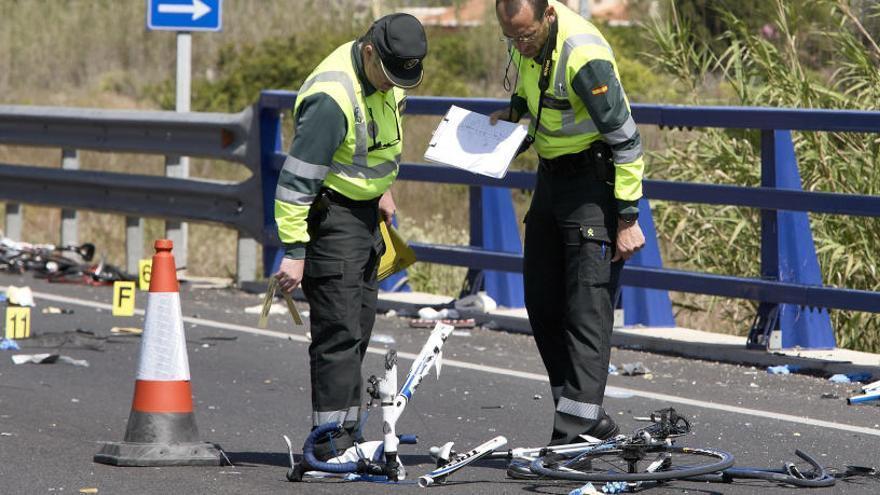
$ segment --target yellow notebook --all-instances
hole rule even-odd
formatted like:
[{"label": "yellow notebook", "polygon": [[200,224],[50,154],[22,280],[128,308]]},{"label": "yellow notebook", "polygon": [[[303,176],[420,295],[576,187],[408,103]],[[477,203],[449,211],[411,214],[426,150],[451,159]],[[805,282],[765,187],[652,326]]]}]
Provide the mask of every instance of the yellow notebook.
[{"label": "yellow notebook", "polygon": [[393,274],[405,269],[416,261],[415,252],[409,247],[405,241],[393,227],[388,228],[384,221],[380,221],[380,228],[386,248],[385,252],[380,260],[378,271],[378,280],[380,281],[388,277]]}]

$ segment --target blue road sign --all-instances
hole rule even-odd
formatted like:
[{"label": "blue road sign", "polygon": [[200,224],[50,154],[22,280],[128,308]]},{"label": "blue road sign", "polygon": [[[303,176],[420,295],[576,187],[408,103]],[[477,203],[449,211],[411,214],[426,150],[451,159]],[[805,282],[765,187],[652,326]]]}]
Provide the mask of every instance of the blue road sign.
[{"label": "blue road sign", "polygon": [[147,0],[147,27],[151,30],[196,31],[219,31],[222,25],[221,8],[223,0]]}]

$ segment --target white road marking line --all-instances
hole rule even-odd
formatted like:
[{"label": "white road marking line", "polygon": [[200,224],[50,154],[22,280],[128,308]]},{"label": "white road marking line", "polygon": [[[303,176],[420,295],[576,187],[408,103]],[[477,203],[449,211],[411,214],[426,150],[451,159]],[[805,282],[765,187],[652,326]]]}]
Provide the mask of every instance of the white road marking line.
[{"label": "white road marking line", "polygon": [[[761,410],[741,407],[640,390],[610,386],[606,389],[616,392],[630,394],[643,398],[759,417],[806,425],[833,429],[875,436],[880,436],[880,430]],[[185,323],[290,340],[303,343],[311,342],[303,335],[255,328],[247,326],[191,317],[182,317]],[[454,360],[444,358],[443,365],[457,368],[466,369],[542,382],[548,381],[545,375]],[[36,298],[57,302],[96,308],[111,311],[113,306],[108,304],[45,293],[33,292]],[[380,355],[385,355],[386,349],[370,347],[367,352]],[[399,357],[413,360],[418,356],[412,353],[398,352]],[[136,309],[135,314],[144,316],[144,310]]]}]

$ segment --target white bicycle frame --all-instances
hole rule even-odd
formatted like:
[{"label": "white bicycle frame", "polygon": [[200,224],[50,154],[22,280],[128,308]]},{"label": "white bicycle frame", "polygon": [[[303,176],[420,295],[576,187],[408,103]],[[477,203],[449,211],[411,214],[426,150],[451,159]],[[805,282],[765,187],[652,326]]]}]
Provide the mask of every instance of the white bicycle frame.
[{"label": "white bicycle frame", "polygon": [[386,355],[385,374],[383,378],[378,381],[378,393],[380,398],[383,418],[384,448],[386,459],[398,452],[399,439],[396,433],[396,423],[422,380],[434,366],[438,379],[442,364],[442,347],[454,328],[454,326],[438,322],[431,333],[411,367],[403,386],[397,391],[397,368],[396,357],[389,357],[390,353]]}]

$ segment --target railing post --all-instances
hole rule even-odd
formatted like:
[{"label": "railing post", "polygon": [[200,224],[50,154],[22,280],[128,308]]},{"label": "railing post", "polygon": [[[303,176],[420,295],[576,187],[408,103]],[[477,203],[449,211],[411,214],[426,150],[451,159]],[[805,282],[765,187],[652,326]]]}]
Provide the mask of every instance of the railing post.
[{"label": "railing post", "polygon": [[276,153],[283,151],[283,144],[281,122],[281,113],[278,109],[264,108],[261,104],[259,108],[260,148],[260,161],[264,212],[263,225],[265,234],[263,248],[263,268],[264,276],[268,277],[277,269],[281,259],[281,248],[272,245],[266,238],[270,236],[274,238],[277,228],[274,219],[274,201],[278,178],[283,163],[276,163]]},{"label": "railing post", "polygon": [[239,284],[243,282],[252,282],[256,280],[258,271],[257,263],[258,257],[258,244],[255,239],[239,231],[237,244],[236,269],[236,277]]},{"label": "railing post", "polygon": [[[778,210],[762,210],[761,274],[764,279],[783,282],[822,286],[822,281],[807,213]],[[798,347],[815,349],[835,347],[835,341],[827,310],[808,308],[796,305],[761,302],[748,338],[748,346],[755,348],[777,349]],[[801,190],[801,182],[790,131],[784,130],[762,130],[762,187],[772,194],[778,189],[788,189]]]},{"label": "railing post", "polygon": [[[188,260],[187,256],[188,246],[188,223],[175,220],[166,220],[165,225],[166,238],[173,242],[175,259],[178,272],[178,277],[184,276],[186,272]],[[189,178],[189,157],[177,156],[166,156],[165,173],[166,177],[185,178]]]},{"label": "railing post", "polygon": [[[68,209],[61,209],[61,231],[60,233],[61,245],[74,245],[78,244],[78,215],[76,210]],[[62,149],[62,169],[69,170],[78,170],[80,167],[78,150],[74,149]]]},{"label": "railing post", "polygon": [[[469,186],[469,245],[473,247],[478,247],[482,248],[484,244],[483,231],[483,217],[482,213],[483,209],[482,186]],[[483,287],[483,281],[484,274],[482,270],[473,268],[469,268],[460,295],[462,297],[479,292]]]},{"label": "railing post", "polygon": [[[779,329],[779,304],[759,301],[759,306],[747,339],[747,347],[759,349],[781,348],[781,333]],[[761,277],[766,280],[779,281],[778,213],[774,210],[761,209],[761,245],[760,249],[761,271]],[[767,194],[772,194],[776,188],[777,182],[776,150],[775,133],[774,129],[761,129],[761,187],[767,190]]]},{"label": "railing post", "polygon": [[22,241],[23,217],[23,206],[18,203],[6,203],[5,210],[5,236],[16,241]]},{"label": "railing post", "polygon": [[126,271],[130,274],[138,274],[139,270],[138,261],[144,257],[144,251],[143,247],[144,243],[144,222],[142,218],[136,217],[126,217],[126,235],[125,239],[126,247]]}]

